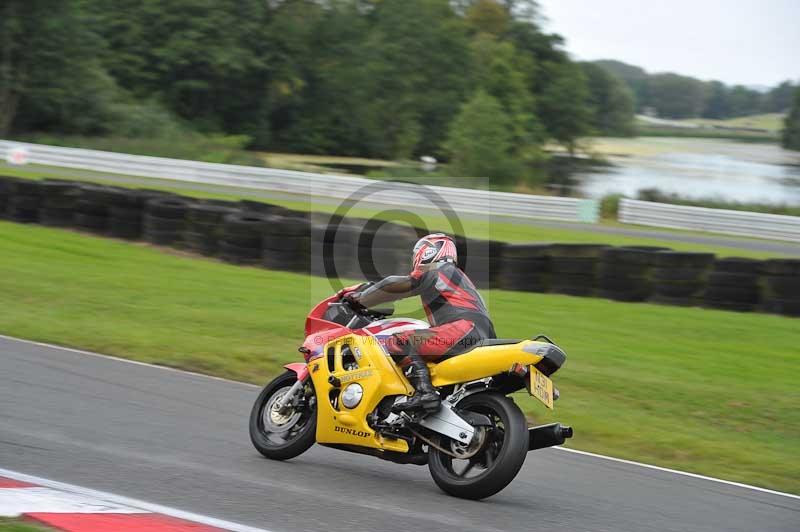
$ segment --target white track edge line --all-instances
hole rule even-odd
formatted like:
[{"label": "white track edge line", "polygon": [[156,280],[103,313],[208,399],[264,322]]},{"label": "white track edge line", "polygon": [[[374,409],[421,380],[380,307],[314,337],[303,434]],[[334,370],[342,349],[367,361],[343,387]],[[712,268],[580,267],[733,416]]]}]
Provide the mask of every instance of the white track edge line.
[{"label": "white track edge line", "polygon": [[53,489],[75,493],[89,497],[106,500],[124,506],[128,506],[147,511],[203,524],[235,532],[272,532],[266,529],[257,528],[203,515],[153,503],[146,502],[128,497],[91,489],[75,485],[47,479],[31,475],[0,468],[0,476],[34,484]]},{"label": "white track edge line", "polygon": [[751,485],[683,471],[624,459],[612,457],[565,447],[555,446],[552,449],[591,457],[645,468],[659,471],[693,478],[732,486],[795,499],[800,499],[800,495],[777,491]]},{"label": "white track edge line", "polygon": [[38,346],[66,351],[74,353],[114,360],[119,362],[186,374],[249,387],[260,388],[262,387],[254,384],[186,370],[123,358],[118,356],[105,354],[42,342],[18,338],[2,334],[0,334],[0,338]]},{"label": "white track edge line", "polygon": [[[703,480],[720,483],[737,487],[795,499],[800,499],[799,495],[783,492],[746,484],[664,467],[588,452],[570,448],[555,446],[553,449],[626,464]],[[252,384],[194,372],[132,360],[114,356],[40,342],[22,339],[6,335],[0,334],[0,338],[56,349],[92,356],[111,359],[121,362],[145,366],[179,373],[183,373],[251,387],[259,387]]]}]

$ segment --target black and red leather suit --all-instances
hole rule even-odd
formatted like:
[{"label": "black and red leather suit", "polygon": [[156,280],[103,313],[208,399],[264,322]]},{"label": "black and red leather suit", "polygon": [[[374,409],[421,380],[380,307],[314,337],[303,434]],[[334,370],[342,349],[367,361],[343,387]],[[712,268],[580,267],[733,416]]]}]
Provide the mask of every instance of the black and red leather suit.
[{"label": "black and red leather suit", "polygon": [[386,341],[387,349],[394,355],[398,355],[400,366],[407,366],[411,361],[410,355],[419,355],[427,362],[458,354],[468,350],[481,340],[497,337],[484,301],[467,275],[453,262],[433,263],[427,271],[416,270],[407,276],[392,276],[384,279],[360,293],[350,296],[363,306],[373,306],[380,303],[419,295],[431,327],[426,329],[416,329],[397,333]]}]

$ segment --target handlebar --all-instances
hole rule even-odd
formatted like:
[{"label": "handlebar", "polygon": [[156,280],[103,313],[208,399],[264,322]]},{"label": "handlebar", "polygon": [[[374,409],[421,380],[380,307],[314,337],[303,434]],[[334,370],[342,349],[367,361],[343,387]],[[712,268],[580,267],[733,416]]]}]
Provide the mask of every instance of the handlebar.
[{"label": "handlebar", "polygon": [[381,319],[392,315],[395,310],[391,308],[385,309],[378,308],[372,309],[359,305],[348,299],[343,298],[338,302],[330,302],[328,306],[340,306],[351,310],[354,314],[374,320]]}]

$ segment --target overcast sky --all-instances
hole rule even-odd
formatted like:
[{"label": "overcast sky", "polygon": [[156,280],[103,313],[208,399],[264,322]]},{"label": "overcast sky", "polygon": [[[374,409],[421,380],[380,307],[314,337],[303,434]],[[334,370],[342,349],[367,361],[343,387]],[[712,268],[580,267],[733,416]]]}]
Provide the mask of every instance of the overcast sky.
[{"label": "overcast sky", "polygon": [[561,34],[566,40],[566,48],[577,60],[615,59],[640,66],[651,72],[670,71],[705,79],[717,79],[730,84],[761,85],[774,85],[786,79],[800,80],[800,0],[538,0],[549,31]]}]

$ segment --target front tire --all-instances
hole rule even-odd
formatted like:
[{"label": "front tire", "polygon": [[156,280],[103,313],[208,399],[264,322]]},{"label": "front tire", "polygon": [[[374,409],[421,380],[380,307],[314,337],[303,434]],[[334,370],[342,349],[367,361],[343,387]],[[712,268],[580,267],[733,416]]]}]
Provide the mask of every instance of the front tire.
[{"label": "front tire", "polygon": [[[485,432],[480,436],[483,440],[478,450],[466,459],[457,459],[430,446],[429,455],[429,469],[434,481],[445,492],[456,497],[474,500],[486,498],[499,492],[515,478],[523,464],[528,450],[528,432],[525,417],[517,405],[509,398],[496,393],[486,392],[469,396],[456,405],[458,409],[474,412],[488,416],[492,423],[491,427],[478,429]],[[465,451],[448,439],[442,438],[443,447],[448,450]]]},{"label": "front tire", "polygon": [[274,408],[276,402],[297,380],[296,372],[287,371],[270,382],[262,391],[255,402],[250,415],[249,428],[251,440],[256,449],[265,457],[276,460],[285,460],[298,456],[307,450],[315,443],[317,415],[316,400],[312,383],[310,379],[306,382],[300,404],[283,413]]}]

